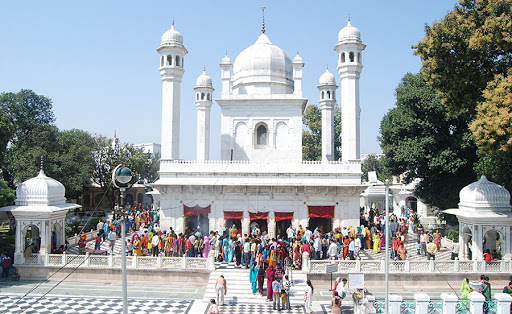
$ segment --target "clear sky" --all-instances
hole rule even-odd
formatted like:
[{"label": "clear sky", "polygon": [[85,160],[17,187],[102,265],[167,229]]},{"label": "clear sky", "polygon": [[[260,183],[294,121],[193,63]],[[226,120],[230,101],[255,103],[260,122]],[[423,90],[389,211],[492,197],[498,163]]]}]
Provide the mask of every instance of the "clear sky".
[{"label": "clear sky", "polygon": [[[233,63],[241,51],[255,42],[261,31],[261,6],[265,6],[266,33],[274,44],[285,50],[293,58],[298,50],[304,61],[303,91],[310,104],[318,104],[317,81],[327,65],[340,83],[336,68],[337,55],[333,50],[339,30],[345,26],[350,12],[352,24],[360,30],[363,42],[367,47],[363,54],[363,69],[360,82],[361,128],[361,154],[381,152],[377,139],[381,118],[395,103],[394,91],[402,76],[408,72],[419,72],[421,59],[413,55],[411,47],[424,36],[424,26],[442,18],[455,4],[456,0],[328,1],[233,1],[1,1],[0,6],[0,91],[16,92],[22,89],[31,89],[52,99],[57,126],[62,129],[77,128],[112,137],[115,129],[121,141],[133,143],[160,142],[161,112],[161,82],[158,70],[159,56],[156,51],[163,33],[169,29],[174,17],[176,29],[184,36],[184,44],[189,52],[185,58],[185,72],[182,85],[180,159],[195,159],[196,114],[193,87],[204,66],[214,82],[214,98],[220,97],[221,85],[219,63],[227,51]],[[211,118],[211,159],[220,159],[220,109],[214,102]]]}]

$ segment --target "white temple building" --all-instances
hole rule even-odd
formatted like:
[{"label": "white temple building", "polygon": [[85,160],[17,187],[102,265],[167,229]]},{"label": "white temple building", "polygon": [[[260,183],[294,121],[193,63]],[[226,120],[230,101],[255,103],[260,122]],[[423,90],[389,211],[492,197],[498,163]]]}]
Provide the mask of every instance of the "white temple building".
[{"label": "white temple building", "polygon": [[460,200],[458,208],[445,210],[445,213],[456,215],[459,223],[459,237],[460,249],[459,256],[461,260],[483,260],[483,254],[487,249],[491,254],[495,251],[510,260],[511,254],[512,215],[510,201],[510,193],[503,187],[490,181],[483,174],[479,181],[472,183],[461,190],[459,194]]},{"label": "white temple building", "polygon": [[[263,28],[255,43],[244,50],[233,61],[226,55],[220,60],[221,76],[220,97],[215,99],[221,110],[221,138],[210,139],[210,113],[215,91],[211,78],[204,72],[198,77],[195,89],[186,92],[194,93],[197,110],[197,160],[179,160],[181,79],[185,71],[184,58],[187,53],[183,37],[173,26],[163,34],[161,44],[157,50],[160,55],[160,72],[162,80],[162,125],[160,179],[154,183],[156,201],[161,210],[161,225],[166,228],[170,227],[179,232],[200,226],[202,230],[220,230],[234,224],[244,233],[248,233],[257,224],[271,235],[283,234],[289,225],[319,227],[326,231],[338,226],[359,225],[359,195],[365,187],[361,183],[359,113],[359,80],[362,69],[362,53],[366,46],[362,43],[360,32],[349,22],[338,34],[338,41],[334,48],[337,53],[339,79],[341,88],[339,93],[335,77],[328,70],[319,78],[318,99],[322,114],[322,161],[302,161],[302,117],[308,100],[302,93],[302,70],[305,64],[298,53],[292,60],[284,50],[273,44]],[[342,160],[334,160],[334,108],[338,104],[336,95],[340,95],[342,114]],[[211,140],[221,145],[221,160],[210,160],[209,148]]]}]

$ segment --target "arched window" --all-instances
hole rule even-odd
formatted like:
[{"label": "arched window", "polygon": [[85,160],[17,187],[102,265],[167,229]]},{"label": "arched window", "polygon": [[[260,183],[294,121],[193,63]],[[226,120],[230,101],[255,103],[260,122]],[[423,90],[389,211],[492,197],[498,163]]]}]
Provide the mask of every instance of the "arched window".
[{"label": "arched window", "polygon": [[164,56],[161,56],[161,59],[160,66],[164,66],[164,61],[165,63],[164,59],[165,61]]},{"label": "arched window", "polygon": [[361,53],[358,53],[358,63],[362,63],[362,58]]},{"label": "arched window", "polygon": [[259,124],[261,125],[257,126],[256,133],[256,145],[266,146],[268,142],[267,129],[266,125],[264,124]]},{"label": "arched window", "polygon": [[330,91],[327,91],[327,98],[330,99],[331,98],[331,94]]},{"label": "arched window", "polygon": [[207,96],[207,100],[210,100],[210,93],[208,93]]},{"label": "arched window", "polygon": [[205,96],[205,94],[203,93],[201,93],[201,100],[204,100]]},{"label": "arched window", "polygon": [[341,62],[344,63],[345,61],[345,53],[342,53],[341,56]]},{"label": "arched window", "polygon": [[199,100],[199,93],[196,93],[196,100]]},{"label": "arched window", "polygon": [[321,99],[324,99],[324,91],[321,91]]},{"label": "arched window", "polygon": [[349,60],[350,62],[354,62],[354,52],[350,52],[349,55]]},{"label": "arched window", "polygon": [[332,94],[332,99],[335,99],[335,91],[333,91]]},{"label": "arched window", "polygon": [[177,66],[180,66],[180,58],[177,54],[176,59],[175,65]]},{"label": "arched window", "polygon": [[167,66],[171,66],[172,64],[172,57],[171,55],[167,55]]}]

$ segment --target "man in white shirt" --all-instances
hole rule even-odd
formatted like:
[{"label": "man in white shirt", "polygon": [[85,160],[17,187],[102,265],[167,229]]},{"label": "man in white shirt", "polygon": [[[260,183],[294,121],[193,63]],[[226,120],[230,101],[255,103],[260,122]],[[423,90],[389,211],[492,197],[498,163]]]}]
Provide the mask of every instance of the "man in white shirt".
[{"label": "man in white shirt", "polygon": [[343,299],[347,297],[348,293],[347,286],[347,280],[348,279],[344,278],[342,279],[342,283],[338,284],[335,291],[338,292],[339,297]]},{"label": "man in white shirt", "polygon": [[312,235],[312,231],[307,227],[306,226],[305,236],[308,243],[309,243]]},{"label": "man in white shirt", "polygon": [[151,242],[152,246],[152,256],[154,257],[158,256],[158,251],[159,239],[158,235],[154,235],[152,238]]},{"label": "man in white shirt", "polygon": [[290,243],[291,241],[295,236],[295,232],[291,224],[286,231],[288,240]]},{"label": "man in white shirt", "polygon": [[330,243],[327,254],[328,254],[329,259],[336,259],[337,247],[336,243],[332,240],[330,240]]},{"label": "man in white shirt", "polygon": [[318,233],[315,237],[313,246],[315,250],[315,259],[319,260],[320,258],[321,247],[321,243],[319,234]]}]

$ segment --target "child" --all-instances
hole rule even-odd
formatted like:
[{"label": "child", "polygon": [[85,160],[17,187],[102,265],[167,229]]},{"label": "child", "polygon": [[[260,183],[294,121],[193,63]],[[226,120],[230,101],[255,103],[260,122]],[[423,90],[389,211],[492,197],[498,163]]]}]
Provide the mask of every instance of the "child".
[{"label": "child", "polygon": [[208,314],[219,314],[219,310],[217,305],[216,304],[216,300],[212,298],[210,301],[210,308]]},{"label": "child", "polygon": [[417,251],[417,255],[421,255],[420,254],[421,247],[420,240],[419,238],[417,241],[416,247]]}]

